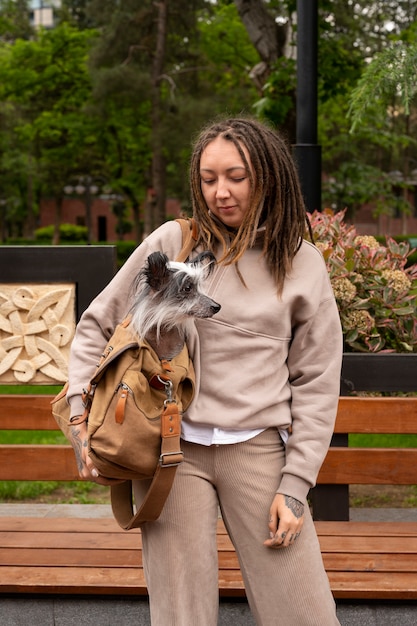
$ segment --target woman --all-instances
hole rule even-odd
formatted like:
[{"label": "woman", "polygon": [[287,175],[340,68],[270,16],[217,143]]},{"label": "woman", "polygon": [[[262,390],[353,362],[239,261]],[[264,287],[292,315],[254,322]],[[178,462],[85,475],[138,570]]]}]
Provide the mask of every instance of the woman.
[{"label": "woman", "polygon": [[[339,393],[342,339],[339,317],[324,262],[317,248],[302,239],[306,226],[305,209],[293,161],[283,140],[273,130],[251,118],[224,120],[203,130],[194,146],[190,171],[194,218],[198,224],[200,237],[196,252],[207,248],[215,253],[218,263],[205,289],[223,307],[214,318],[196,321],[196,334],[188,340],[197,375],[198,388],[195,400],[183,418],[182,447],[185,455],[161,517],[142,529],[145,572],[150,596],[151,618],[153,626],[213,626],[217,624],[218,590],[216,531],[218,508],[238,554],[250,607],[258,626],[331,626],[339,623],[306,499],[326,454],[333,429]],[[174,221],[161,226],[140,245],[106,289],[93,302],[80,321],[72,348],[69,397],[72,415],[81,415],[80,393],[93,372],[101,350],[117,324],[129,309],[129,287],[150,251],[161,250],[174,259],[181,246],[180,228]],[[81,475],[103,482],[85,454],[85,427],[76,432]],[[137,481],[134,494],[140,499],[144,484]]]}]

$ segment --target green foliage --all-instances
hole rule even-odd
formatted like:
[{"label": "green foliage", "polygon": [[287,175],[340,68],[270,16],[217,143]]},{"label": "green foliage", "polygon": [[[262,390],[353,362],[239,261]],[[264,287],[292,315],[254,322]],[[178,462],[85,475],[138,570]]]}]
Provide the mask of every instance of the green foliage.
[{"label": "green foliage", "polygon": [[1,0],[0,5],[0,39],[3,41],[13,41],[18,38],[23,39],[27,39],[33,36],[33,29],[30,24],[28,2],[27,0]]},{"label": "green foliage", "polygon": [[406,267],[410,246],[405,242],[398,243],[389,237],[384,247],[373,236],[358,236],[355,227],[344,222],[344,211],[335,214],[328,209],[322,213],[316,212],[309,217],[317,245],[323,253],[338,306],[343,330],[346,350],[356,352],[417,352],[417,266]]},{"label": "green foliage", "polygon": [[337,211],[345,209],[347,217],[354,220],[356,211],[366,204],[374,204],[373,216],[390,215],[402,214],[411,215],[411,203],[403,196],[398,196],[395,192],[395,186],[400,187],[390,174],[383,173],[378,167],[356,160],[347,160],[342,162],[333,174],[325,179],[323,183],[323,204]]},{"label": "green foliage", "polygon": [[393,100],[398,100],[406,115],[410,115],[410,104],[417,92],[417,42],[405,43],[401,41],[396,41],[375,56],[366,68],[351,95],[349,112],[352,122],[352,133],[363,120],[368,108],[374,111],[380,109],[383,115],[386,114],[388,105],[392,104]]},{"label": "green foliage", "polygon": [[136,242],[132,241],[119,241],[116,243],[117,251],[117,257],[118,267],[120,268],[126,261],[135,249],[137,246]]},{"label": "green foliage", "polygon": [[280,57],[273,65],[271,74],[268,79],[263,88],[263,95],[261,99],[255,102],[253,106],[258,116],[270,120],[278,127],[283,126],[289,114],[294,108],[294,97],[296,86],[296,64],[294,60],[284,57]]},{"label": "green foliage", "polygon": [[247,95],[255,93],[253,85],[249,77],[249,72],[260,60],[259,56],[251,43],[248,34],[239,17],[235,4],[233,2],[228,4],[221,3],[217,6],[207,7],[201,14],[198,23],[198,29],[200,36],[199,46],[207,67],[204,72],[210,81],[211,87],[219,96],[227,95],[227,107],[232,110],[237,106],[242,108],[242,102],[234,104],[235,96],[242,97],[242,86],[247,91]]},{"label": "green foliage", "polygon": [[[62,224],[59,226],[60,238],[61,243],[78,243],[82,244],[87,242],[87,227],[70,224]],[[45,227],[40,228],[35,231],[35,239],[39,242],[47,242],[51,243],[54,235],[54,225],[50,225]]]}]

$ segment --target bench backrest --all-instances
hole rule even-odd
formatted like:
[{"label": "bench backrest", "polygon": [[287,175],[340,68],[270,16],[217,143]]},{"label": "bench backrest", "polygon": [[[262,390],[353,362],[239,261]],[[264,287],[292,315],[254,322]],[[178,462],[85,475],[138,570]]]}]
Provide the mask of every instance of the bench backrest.
[{"label": "bench backrest", "polygon": [[[417,448],[356,448],[342,446],[330,448],[319,475],[318,483],[335,485],[344,484],[381,484],[404,485],[417,484]],[[340,397],[335,433],[402,434],[417,434],[417,398],[372,398]],[[71,446],[45,445],[8,445],[0,445],[0,480],[60,480],[65,481],[78,479],[77,468]],[[0,395],[0,430],[59,430],[51,414],[50,406],[51,396]]]}]

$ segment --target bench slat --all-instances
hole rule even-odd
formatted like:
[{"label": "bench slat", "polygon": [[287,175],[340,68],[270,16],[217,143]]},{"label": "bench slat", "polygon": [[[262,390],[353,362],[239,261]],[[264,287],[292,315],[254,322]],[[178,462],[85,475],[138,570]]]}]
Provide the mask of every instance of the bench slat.
[{"label": "bench slat", "polygon": [[0,394],[0,429],[9,430],[19,429],[20,430],[58,430],[57,424],[51,413],[51,401],[54,396],[50,395],[24,395]]},{"label": "bench slat", "polygon": [[69,549],[50,547],[41,548],[37,547],[31,547],[15,546],[13,547],[3,547],[0,556],[0,566],[24,566],[29,567],[48,566],[67,567],[76,566],[81,568],[90,567],[114,568],[142,567],[142,555],[140,548],[118,549],[111,550],[102,548],[104,549],[87,550],[84,546],[82,550],[73,548]]},{"label": "bench slat", "polygon": [[[339,402],[338,414],[335,427],[335,433],[390,433],[417,434],[417,398],[411,397],[400,398],[394,397],[364,397],[340,397]],[[37,395],[0,395],[0,429],[45,430],[58,430],[57,425],[51,414],[51,407],[50,403],[54,396],[50,395],[41,396]]]},{"label": "bench slat", "polygon": [[335,428],[335,433],[372,433],[391,434],[395,433],[412,434],[417,434],[417,398],[413,397],[340,397],[337,418]]},{"label": "bench slat", "polygon": [[316,521],[315,526],[319,535],[323,537],[327,536],[346,537],[385,537],[389,539],[393,534],[400,537],[417,537],[417,524],[414,522],[378,522],[368,521],[364,522],[356,521]]},{"label": "bench slat", "polygon": [[[42,567],[30,568],[17,566],[4,568],[0,566],[0,593],[76,594],[113,595],[147,595],[147,590],[143,572],[140,568],[107,568],[50,567]],[[240,573],[233,570],[219,570],[219,591],[222,596],[245,597],[245,592]]]},{"label": "bench slat", "polygon": [[361,573],[355,572],[354,576],[349,572],[329,572],[328,575],[330,584],[333,594],[336,599],[349,599],[353,598],[358,599],[384,600],[388,599],[399,600],[416,600],[416,577],[414,573],[402,573],[390,572],[388,576],[385,572],[371,572]]},{"label": "bench slat", "polygon": [[393,554],[381,553],[377,554],[373,553],[369,553],[353,554],[348,552],[338,553],[323,552],[323,558],[324,564],[327,572],[333,571],[348,572],[352,573],[355,572],[371,571],[386,572],[412,572],[417,573],[417,554],[415,553],[406,555],[397,553]]},{"label": "bench slat", "polygon": [[[386,449],[380,448],[330,448],[319,474],[317,482],[321,484],[374,484],[413,485],[417,484],[417,449],[399,448]],[[59,480],[66,481],[79,479],[74,453],[71,446],[49,445],[0,445],[0,480]]]},{"label": "bench slat", "polygon": [[386,449],[382,448],[341,448],[333,447],[329,450],[318,477],[318,484],[379,484],[402,485],[412,485],[417,484],[417,449],[401,448]]},{"label": "bench slat", "polygon": [[378,554],[386,551],[385,545],[389,545],[389,552],[395,554],[413,554],[417,556],[417,537],[398,537],[394,535],[395,531],[395,523],[393,523],[391,536],[355,537],[346,537],[341,534],[337,537],[320,537],[320,543],[323,552],[344,553],[348,552],[353,554],[366,552]]},{"label": "bench slat", "polygon": [[[417,449],[403,449],[331,448],[328,452],[318,477],[318,484],[385,484],[412,485],[417,484]],[[0,480],[44,480],[73,481],[79,478],[73,451],[70,446],[48,445],[41,446],[29,445],[0,445]],[[14,463],[18,457],[19,464]]]},{"label": "bench slat", "polygon": [[71,446],[57,445],[17,445],[0,445],[0,480],[43,480],[70,481],[79,480],[78,472],[74,453]]},{"label": "bench slat", "polygon": [[143,571],[139,568],[110,568],[94,567],[80,568],[76,566],[72,567],[28,567],[24,566],[2,567],[0,569],[0,592],[5,593],[21,593],[98,594],[102,595],[125,594],[146,595],[147,591]]}]

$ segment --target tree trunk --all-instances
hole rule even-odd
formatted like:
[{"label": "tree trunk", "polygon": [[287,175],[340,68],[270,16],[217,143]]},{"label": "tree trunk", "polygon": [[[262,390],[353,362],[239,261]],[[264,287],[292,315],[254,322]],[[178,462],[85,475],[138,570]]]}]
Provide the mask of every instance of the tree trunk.
[{"label": "tree trunk", "polygon": [[55,205],[55,210],[54,229],[52,243],[54,245],[59,245],[60,241],[60,230],[62,211],[63,198],[64,197],[60,196],[56,198]]},{"label": "tree trunk", "polygon": [[163,154],[163,144],[161,127],[162,113],[161,82],[165,60],[167,30],[168,0],[161,0],[155,4],[157,11],[157,21],[156,44],[151,77],[151,97],[152,109],[151,120],[152,164],[151,168],[152,192],[147,196],[152,196],[152,201],[147,200],[145,207],[145,236],[166,220],[165,204],[166,206],[165,177],[166,164]]},{"label": "tree trunk", "polygon": [[271,66],[278,58],[285,55],[285,50],[287,42],[288,24],[278,25],[273,15],[268,10],[263,0],[235,0],[235,4],[237,8],[239,15],[246,29],[250,39],[256,49],[262,60],[265,74],[268,74]]},{"label": "tree trunk", "polygon": [[264,62],[269,65],[282,55],[282,50],[280,50],[279,33],[282,28],[277,25],[273,16],[267,9],[263,0],[235,0],[235,4],[241,19],[255,48]]},{"label": "tree trunk", "polygon": [[24,225],[24,236],[28,239],[33,240],[35,236],[34,234],[35,226],[34,203],[33,176],[32,158],[33,157],[29,156],[29,163],[27,185],[27,219]]}]

